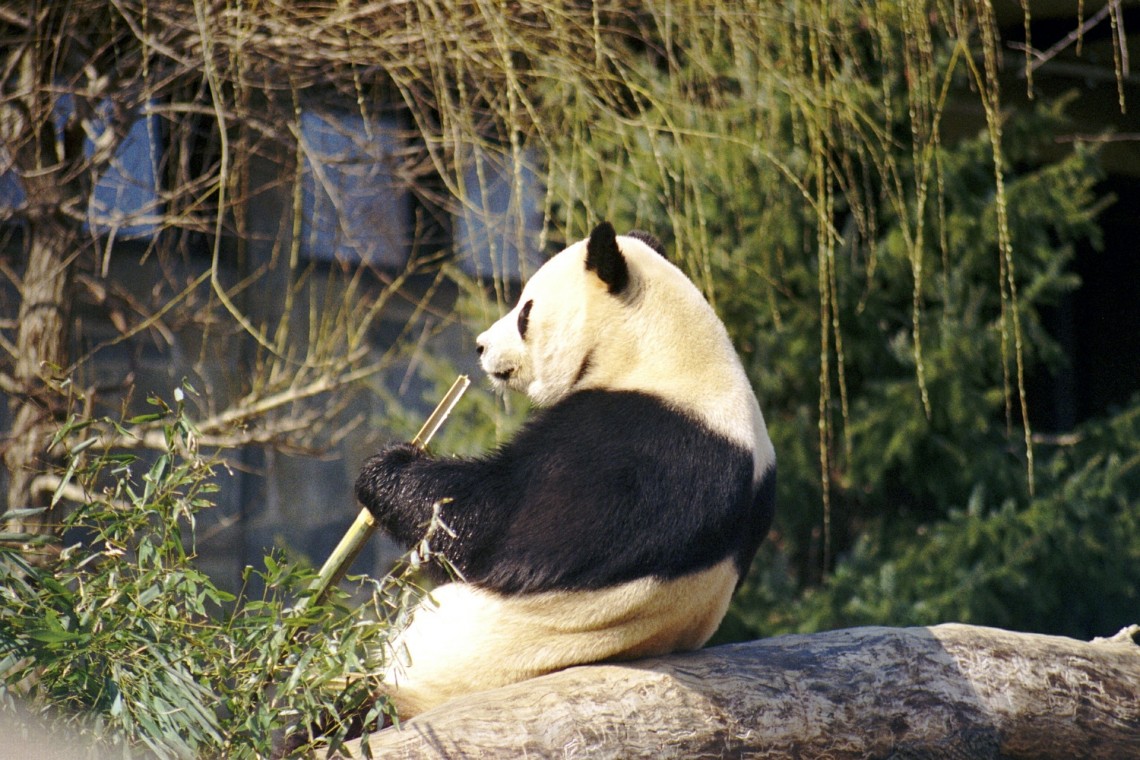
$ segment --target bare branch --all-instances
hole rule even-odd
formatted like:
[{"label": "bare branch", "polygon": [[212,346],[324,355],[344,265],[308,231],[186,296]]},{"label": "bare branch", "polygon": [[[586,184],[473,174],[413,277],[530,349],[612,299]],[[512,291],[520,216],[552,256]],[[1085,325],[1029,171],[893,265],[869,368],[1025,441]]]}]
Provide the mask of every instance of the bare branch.
[{"label": "bare branch", "polygon": [[[92,498],[92,494],[78,484],[72,481],[66,483],[61,476],[50,474],[37,476],[32,482],[31,489],[32,493],[57,495],[59,499],[78,504],[90,502]],[[125,502],[113,500],[107,501],[116,510],[127,511],[131,509],[131,505]]]},{"label": "bare branch", "polygon": [[27,30],[33,29],[33,20],[25,16],[20,15],[14,10],[6,6],[0,6],[0,21]]},{"label": "bare branch", "polygon": [[1069,47],[1080,42],[1085,34],[1118,10],[1121,0],[1110,0],[1106,4],[1067,35],[1044,51],[1039,51],[1029,46],[1018,44],[1010,45],[1015,49],[1022,50],[1032,57],[1033,61],[1026,66],[1022,77],[1027,77]]}]

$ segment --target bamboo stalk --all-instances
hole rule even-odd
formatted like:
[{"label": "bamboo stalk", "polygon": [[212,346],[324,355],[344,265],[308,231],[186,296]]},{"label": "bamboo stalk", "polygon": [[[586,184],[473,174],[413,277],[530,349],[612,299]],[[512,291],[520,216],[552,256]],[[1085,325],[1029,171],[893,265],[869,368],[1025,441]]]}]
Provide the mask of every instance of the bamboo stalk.
[{"label": "bamboo stalk", "polygon": [[[362,507],[355,520],[323,565],[308,597],[302,605],[302,610],[319,603],[325,596],[330,588],[341,580],[368,540],[376,530],[376,522],[368,509]],[[419,449],[423,449],[439,429],[471,382],[466,375],[460,375],[410,443]]]}]

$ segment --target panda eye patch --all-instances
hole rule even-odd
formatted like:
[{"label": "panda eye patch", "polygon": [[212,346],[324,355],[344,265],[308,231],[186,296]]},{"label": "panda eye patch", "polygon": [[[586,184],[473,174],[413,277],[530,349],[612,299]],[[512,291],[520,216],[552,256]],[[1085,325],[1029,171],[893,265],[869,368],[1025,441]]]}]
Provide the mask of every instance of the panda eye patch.
[{"label": "panda eye patch", "polygon": [[534,303],[532,298],[526,302],[521,309],[519,314],[517,323],[520,336],[525,339],[529,322],[529,316]]}]

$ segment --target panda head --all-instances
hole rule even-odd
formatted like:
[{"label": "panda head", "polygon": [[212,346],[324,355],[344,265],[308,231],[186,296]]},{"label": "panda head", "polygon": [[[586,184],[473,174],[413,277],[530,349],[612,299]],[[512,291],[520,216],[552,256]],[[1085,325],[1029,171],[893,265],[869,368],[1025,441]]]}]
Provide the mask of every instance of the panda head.
[{"label": "panda head", "polygon": [[588,240],[576,243],[553,257],[528,280],[514,309],[475,339],[483,368],[496,386],[526,393],[537,405],[551,405],[575,390],[582,389],[592,373],[623,360],[632,347],[617,339],[626,321],[624,314],[636,298],[639,283],[631,280],[630,266],[620,248],[619,240],[609,222],[596,227]]},{"label": "panda head", "polygon": [[481,365],[496,386],[525,393],[535,404],[548,407],[576,391],[591,389],[638,391],[654,395],[678,410],[688,412],[707,425],[740,441],[754,441],[764,427],[755,398],[725,329],[701,293],[681,271],[664,258],[655,239],[642,233],[618,236],[609,222],[602,222],[584,239],[553,256],[528,280],[514,309],[476,338]]}]

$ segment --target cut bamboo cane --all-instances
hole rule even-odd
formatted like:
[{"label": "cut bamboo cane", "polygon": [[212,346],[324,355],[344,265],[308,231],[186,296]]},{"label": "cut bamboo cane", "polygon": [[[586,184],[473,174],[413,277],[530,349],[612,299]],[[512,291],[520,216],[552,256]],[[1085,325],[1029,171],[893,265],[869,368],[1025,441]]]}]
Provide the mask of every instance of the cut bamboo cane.
[{"label": "cut bamboo cane", "polygon": [[[368,540],[376,530],[376,522],[368,509],[362,507],[355,520],[323,565],[309,595],[302,606],[302,610],[321,602],[330,588],[341,580]],[[466,375],[460,375],[410,443],[414,446],[423,449],[439,429],[471,382]]]}]

